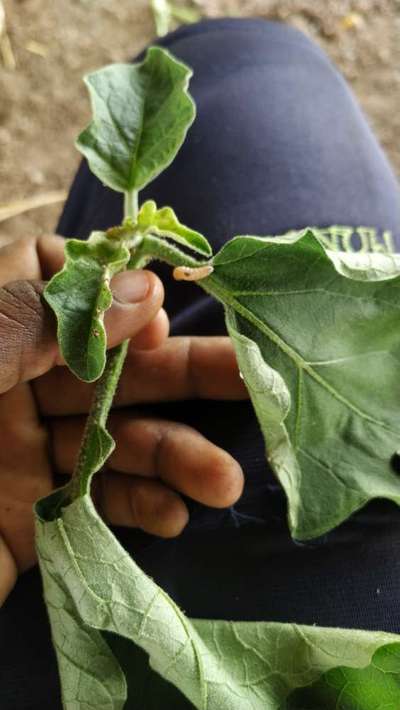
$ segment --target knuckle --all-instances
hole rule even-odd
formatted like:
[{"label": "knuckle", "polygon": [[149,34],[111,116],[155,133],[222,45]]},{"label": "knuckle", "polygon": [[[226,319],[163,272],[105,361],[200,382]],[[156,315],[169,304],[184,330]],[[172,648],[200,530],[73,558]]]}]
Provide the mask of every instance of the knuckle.
[{"label": "knuckle", "polygon": [[161,281],[157,275],[150,271],[145,271],[148,275],[150,286],[150,295],[151,299],[161,305],[164,300],[164,296],[165,294],[163,285]]},{"label": "knuckle", "polygon": [[50,315],[45,312],[41,299],[41,294],[43,287],[40,282],[16,281],[8,284],[0,289],[0,347],[1,383],[2,390],[13,384],[13,377],[19,379],[24,371],[26,363],[30,361],[33,352],[39,343],[44,341],[44,333],[50,333]]},{"label": "knuckle", "polygon": [[111,420],[109,427],[112,434],[116,440],[117,447],[128,448],[131,444],[133,433],[134,421],[130,418],[114,418],[115,421]]},{"label": "knuckle", "polygon": [[19,279],[35,279],[40,278],[41,274],[40,264],[37,253],[37,237],[25,236],[17,240],[12,241],[4,246],[1,250],[0,278],[1,284],[6,284],[10,279],[10,273],[14,280]]},{"label": "knuckle", "polygon": [[151,498],[151,492],[149,496],[149,491],[148,487],[140,482],[136,482],[129,487],[129,501],[133,519],[136,526],[142,529],[145,529],[148,522],[148,518],[149,498]]},{"label": "knuckle", "polygon": [[219,450],[210,466],[212,470],[212,486],[215,499],[215,505],[218,507],[228,507],[236,502],[240,497],[243,491],[244,482],[242,470],[238,463],[225,452]]},{"label": "knuckle", "polygon": [[174,435],[177,429],[177,425],[171,422],[159,422],[154,425],[152,460],[152,470],[156,476],[161,477],[163,470],[166,466],[172,450],[174,449],[173,444]]},{"label": "knuckle", "polygon": [[39,282],[23,281],[22,280],[9,283],[0,289],[0,313],[2,317],[3,327],[5,322],[12,327],[32,332],[37,321],[42,318],[44,310],[41,298],[41,294],[43,290],[43,284]]},{"label": "knuckle", "polygon": [[198,394],[198,372],[196,354],[196,348],[195,346],[196,342],[194,337],[187,337],[185,340],[185,363],[186,379],[189,390],[195,398]]},{"label": "knuckle", "polygon": [[138,523],[138,526],[147,531],[160,537],[167,538],[177,537],[187,523],[187,517],[180,501],[173,492],[156,483],[150,483],[146,485],[139,485],[133,493],[134,500],[133,505]]}]

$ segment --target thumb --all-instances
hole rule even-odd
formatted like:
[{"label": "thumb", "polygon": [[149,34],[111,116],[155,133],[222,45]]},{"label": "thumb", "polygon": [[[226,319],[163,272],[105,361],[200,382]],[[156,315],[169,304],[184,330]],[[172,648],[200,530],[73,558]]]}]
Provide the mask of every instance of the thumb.
[{"label": "thumb", "polygon": [[8,596],[15,584],[18,574],[16,563],[9,549],[0,534],[0,608]]},{"label": "thumb", "polygon": [[[19,280],[7,284],[0,289],[0,394],[6,392],[19,383],[25,382],[40,376],[56,365],[63,364],[56,338],[56,320],[54,314],[41,297],[46,284],[42,281]],[[151,272],[138,270],[118,274],[111,283],[114,299],[110,310],[106,312],[105,322],[107,333],[108,347],[113,347],[124,340],[134,337],[154,319],[162,305],[164,293],[161,281]]]},{"label": "thumb", "polygon": [[55,334],[55,318],[42,300],[41,295],[46,284],[41,281],[30,281],[22,280],[12,282],[0,288],[0,393],[7,391],[20,382],[26,381],[44,373],[57,363],[58,349]]}]

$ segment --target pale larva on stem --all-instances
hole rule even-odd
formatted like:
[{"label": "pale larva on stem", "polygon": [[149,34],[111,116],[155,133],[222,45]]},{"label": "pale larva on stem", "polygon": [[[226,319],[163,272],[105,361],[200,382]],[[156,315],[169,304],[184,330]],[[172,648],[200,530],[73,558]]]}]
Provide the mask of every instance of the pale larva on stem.
[{"label": "pale larva on stem", "polygon": [[203,279],[209,276],[214,270],[211,265],[206,265],[204,266],[195,268],[183,266],[176,267],[173,272],[173,277],[177,280],[194,281],[198,281]]}]

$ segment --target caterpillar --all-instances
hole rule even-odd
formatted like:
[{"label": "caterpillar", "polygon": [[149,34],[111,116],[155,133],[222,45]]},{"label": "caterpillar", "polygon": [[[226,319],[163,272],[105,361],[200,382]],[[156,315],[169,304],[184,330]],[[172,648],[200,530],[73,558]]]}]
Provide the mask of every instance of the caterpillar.
[{"label": "caterpillar", "polygon": [[174,279],[178,280],[193,281],[197,281],[205,278],[209,276],[215,269],[210,265],[206,265],[196,268],[182,266],[176,267],[173,272]]}]

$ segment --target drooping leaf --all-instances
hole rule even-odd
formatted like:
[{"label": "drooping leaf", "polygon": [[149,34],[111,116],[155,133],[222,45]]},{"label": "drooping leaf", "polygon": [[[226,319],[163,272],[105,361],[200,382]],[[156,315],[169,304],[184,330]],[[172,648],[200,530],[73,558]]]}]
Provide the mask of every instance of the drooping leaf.
[{"label": "drooping leaf", "polygon": [[400,682],[400,642],[384,645],[376,651],[368,667],[356,669],[343,666],[326,672],[321,678],[306,689],[297,690],[288,698],[287,710],[338,710],[396,710],[399,706]]},{"label": "drooping leaf", "polygon": [[[51,602],[47,607],[53,633],[53,642],[57,656],[59,671],[62,682],[62,699],[64,708],[84,710],[120,710],[124,709],[127,690],[126,680],[121,669],[99,631],[82,623],[82,619],[74,603],[67,584],[58,573],[51,581]],[[45,576],[52,574],[50,562],[42,562],[42,570]],[[46,549],[52,549],[53,541],[50,537],[46,542]],[[49,528],[46,532],[51,536],[52,532]]]},{"label": "drooping leaf", "polygon": [[228,329],[236,349],[240,368],[248,388],[265,437],[268,459],[286,491],[292,535],[300,540],[315,537],[333,528],[373,498],[386,498],[400,504],[400,480],[391,465],[392,455],[399,449],[400,433],[400,255],[343,253],[328,251],[310,230],[293,235],[273,238],[239,237],[226,244],[213,261],[214,273],[204,283],[204,288],[225,303]]},{"label": "drooping leaf", "polygon": [[104,183],[115,190],[128,193],[141,189],[157,176],[171,163],[182,144],[195,116],[195,106],[187,90],[192,72],[186,65],[172,57],[168,51],[158,47],[148,49],[144,62],[137,64],[114,64],[88,75],[85,80],[90,92],[94,117],[91,123],[78,138],[77,147],[87,158],[92,172]]},{"label": "drooping leaf", "polygon": [[104,631],[102,634],[117,660],[125,676],[127,685],[127,699],[125,707],[128,710],[158,710],[170,710],[193,710],[194,706],[177,688],[150,668],[148,654],[128,639]]},{"label": "drooping leaf", "polygon": [[129,262],[129,250],[115,241],[109,240],[104,232],[94,232],[87,242],[71,239],[66,242],[65,250],[66,260],[63,269],[50,280],[44,292],[44,298],[56,314],[58,327],[58,341],[61,352],[69,368],[81,379],[88,382],[98,379],[104,370],[106,357],[106,336],[103,323],[105,311],[112,305],[112,295],[109,285],[110,279]]},{"label": "drooping leaf", "polygon": [[[37,547],[54,640],[60,665],[63,669],[62,682],[66,710],[82,707],[120,710],[126,697],[119,670],[115,669],[115,658],[110,649],[108,658],[98,632],[107,631],[114,634],[113,649],[118,648],[115,639],[119,636],[129,640],[148,654],[151,668],[180,691],[197,710],[279,710],[292,690],[313,683],[325,672],[342,664],[355,668],[366,666],[379,646],[397,641],[397,637],[389,634],[317,628],[275,623],[189,620],[161,588],[146,576],[123,549],[97,514],[87,494],[60,511],[60,490],[37,504]],[[163,684],[147,684],[148,704],[137,705],[134,691],[136,667],[131,667],[127,672],[132,690],[127,710],[141,710],[145,707],[157,707],[155,693],[162,692]]]},{"label": "drooping leaf", "polygon": [[165,207],[158,209],[156,204],[153,200],[148,200],[142,205],[138,215],[138,227],[145,232],[150,232],[159,236],[165,236],[205,256],[212,256],[212,250],[208,241],[199,233],[191,229],[180,223],[174,211],[169,207]]}]

